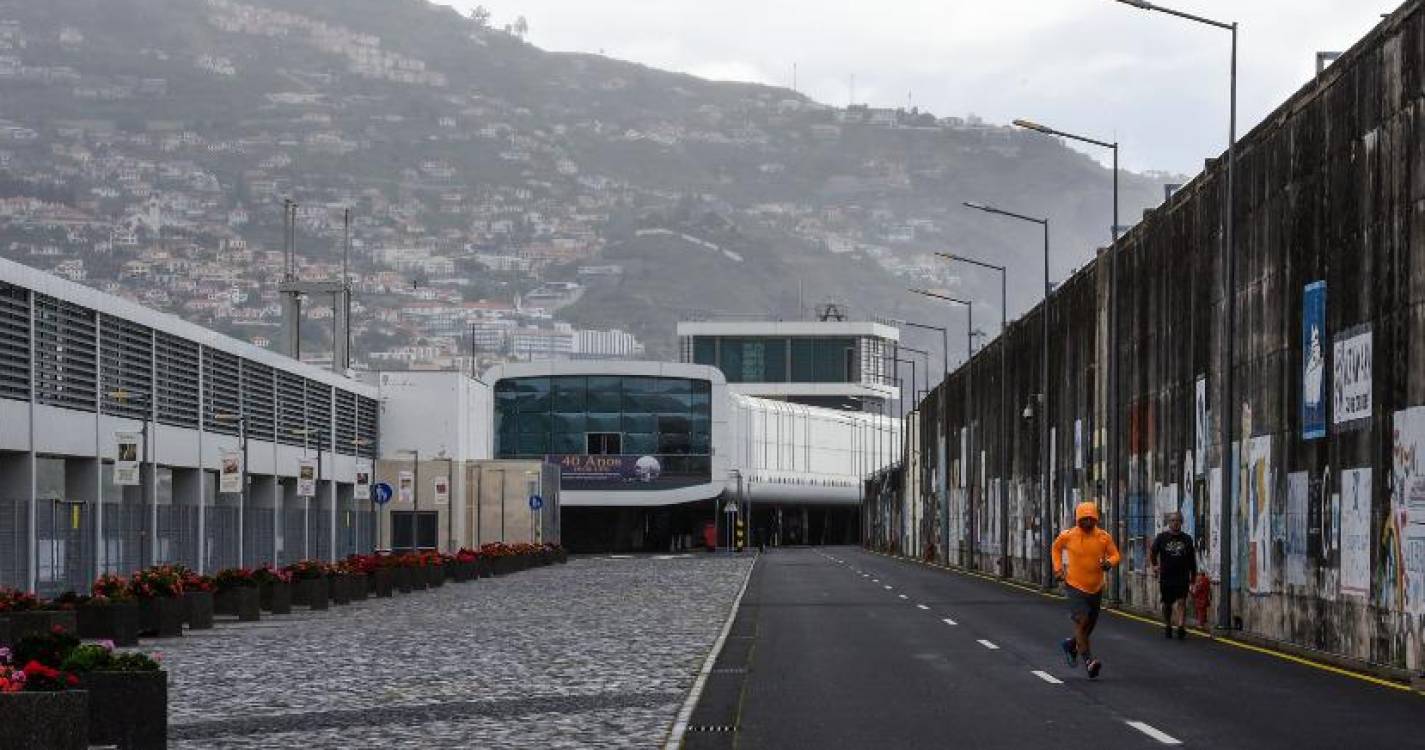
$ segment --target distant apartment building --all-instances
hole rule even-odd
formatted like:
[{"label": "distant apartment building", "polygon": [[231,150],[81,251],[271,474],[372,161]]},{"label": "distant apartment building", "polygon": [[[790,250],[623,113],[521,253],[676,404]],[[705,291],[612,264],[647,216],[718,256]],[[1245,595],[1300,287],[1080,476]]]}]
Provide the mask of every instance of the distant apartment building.
[{"label": "distant apartment building", "polygon": [[575,340],[575,353],[583,358],[599,358],[624,359],[640,357],[644,352],[644,347],[633,334],[616,329],[604,331],[592,330],[577,330]]}]

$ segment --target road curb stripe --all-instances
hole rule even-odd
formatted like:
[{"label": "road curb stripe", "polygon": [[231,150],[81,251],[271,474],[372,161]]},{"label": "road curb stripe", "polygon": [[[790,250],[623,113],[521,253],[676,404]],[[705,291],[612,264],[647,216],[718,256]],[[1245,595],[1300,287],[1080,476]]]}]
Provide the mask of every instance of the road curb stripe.
[{"label": "road curb stripe", "polygon": [[1127,724],[1161,743],[1167,745],[1182,745],[1181,741],[1163,732],[1148,724],[1138,721],[1126,721]]},{"label": "road curb stripe", "polygon": [[689,726],[692,714],[700,698],[712,669],[728,638],[757,562],[761,555],[753,558],[753,563],[748,569],[736,598],[720,633],[702,666],[692,688],[678,713],[672,728],[664,745],[665,750],[680,750]]}]

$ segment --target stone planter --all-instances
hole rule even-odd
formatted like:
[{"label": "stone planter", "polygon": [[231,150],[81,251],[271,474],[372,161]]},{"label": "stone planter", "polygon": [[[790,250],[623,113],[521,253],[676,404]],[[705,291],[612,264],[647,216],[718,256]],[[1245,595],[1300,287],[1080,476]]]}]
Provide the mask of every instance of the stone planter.
[{"label": "stone planter", "polygon": [[140,616],[140,635],[152,637],[178,637],[182,635],[185,612],[184,600],[181,596],[144,598],[139,600]]},{"label": "stone planter", "polygon": [[556,558],[559,564],[568,564],[568,551],[562,548],[556,550]]},{"label": "stone planter", "polygon": [[271,582],[260,585],[260,605],[262,609],[274,614],[290,614],[293,602],[292,583],[282,582]]},{"label": "stone planter", "polygon": [[326,577],[307,579],[300,579],[294,582],[293,589],[292,603],[298,605],[307,607],[312,610],[325,610],[329,608],[330,600],[330,588]]},{"label": "stone planter", "polygon": [[367,600],[369,594],[369,588],[368,579],[371,577],[367,574],[360,573],[349,576],[349,590],[350,600],[354,602]]},{"label": "stone planter", "polygon": [[392,574],[393,581],[393,585],[398,592],[409,594],[413,589],[413,575],[411,569],[406,567],[397,567],[389,569]]},{"label": "stone planter", "polygon": [[481,557],[475,563],[478,576],[481,578],[489,578],[494,576],[493,564],[491,558],[485,557]]},{"label": "stone planter", "polygon": [[240,621],[257,621],[261,619],[260,596],[259,588],[252,586],[239,586],[219,591],[215,597],[215,613],[234,616]]},{"label": "stone planter", "polygon": [[351,581],[349,576],[341,575],[334,575],[327,578],[329,584],[331,604],[344,606],[350,604],[351,600]]},{"label": "stone planter", "polygon": [[430,565],[424,567],[427,585],[432,588],[443,586],[445,582],[446,574],[445,567],[442,563],[441,565]]},{"label": "stone planter", "polygon": [[389,597],[393,596],[394,578],[393,570],[390,568],[377,568],[373,573],[368,576],[368,589],[370,593],[378,597]]},{"label": "stone planter", "polygon": [[81,686],[88,694],[88,743],[95,745],[115,745],[122,750],[162,749],[167,747],[168,704],[167,673],[161,670],[146,672],[93,672],[81,675]]},{"label": "stone planter", "polygon": [[88,747],[87,730],[87,710],[88,694],[83,689],[52,692],[24,692],[0,694],[0,748],[31,748],[49,750],[82,750]]},{"label": "stone planter", "polygon": [[43,610],[31,610],[0,614],[0,643],[12,644],[29,635],[41,635],[49,632],[51,628],[51,612]]},{"label": "stone planter", "polygon": [[185,608],[185,621],[188,627],[193,630],[211,629],[214,625],[215,603],[214,593],[209,591],[185,591],[183,597]]},{"label": "stone planter", "polygon": [[140,626],[140,616],[139,605],[134,601],[100,604],[89,604],[82,606],[76,610],[79,637],[87,639],[112,640],[116,646],[124,647],[137,645]]}]

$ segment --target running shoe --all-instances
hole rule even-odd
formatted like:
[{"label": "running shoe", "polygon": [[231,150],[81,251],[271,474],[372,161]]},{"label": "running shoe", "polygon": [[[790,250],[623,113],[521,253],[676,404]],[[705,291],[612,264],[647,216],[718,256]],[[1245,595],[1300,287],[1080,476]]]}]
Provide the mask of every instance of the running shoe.
[{"label": "running shoe", "polygon": [[1101,661],[1097,659],[1091,659],[1086,662],[1086,670],[1090,679],[1095,679],[1099,676],[1102,666]]},{"label": "running shoe", "polygon": [[1078,664],[1078,657],[1075,642],[1073,638],[1066,638],[1061,643],[1061,647],[1065,655],[1066,662],[1070,668],[1076,668]]}]

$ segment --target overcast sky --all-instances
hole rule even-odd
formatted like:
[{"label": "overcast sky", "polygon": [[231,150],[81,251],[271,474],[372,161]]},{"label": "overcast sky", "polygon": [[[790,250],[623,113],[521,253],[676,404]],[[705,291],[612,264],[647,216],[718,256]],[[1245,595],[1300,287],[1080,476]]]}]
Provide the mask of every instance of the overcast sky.
[{"label": "overcast sky", "polygon": [[[1200,171],[1203,158],[1226,149],[1229,39],[1228,33],[1107,0],[722,0],[438,0],[467,10],[479,3],[490,9],[497,27],[525,16],[531,42],[546,49],[593,52],[714,79],[751,81],[790,86],[796,64],[798,90],[836,106],[848,103],[854,74],[856,102],[882,106],[915,105],[939,115],[977,114],[994,123],[1024,118],[1121,142],[1125,164],[1135,170],[1157,169],[1190,175]],[[1171,0],[1178,9],[1241,23],[1240,133],[1246,131],[1314,75],[1315,52],[1345,50],[1399,4],[1386,0]]]}]

